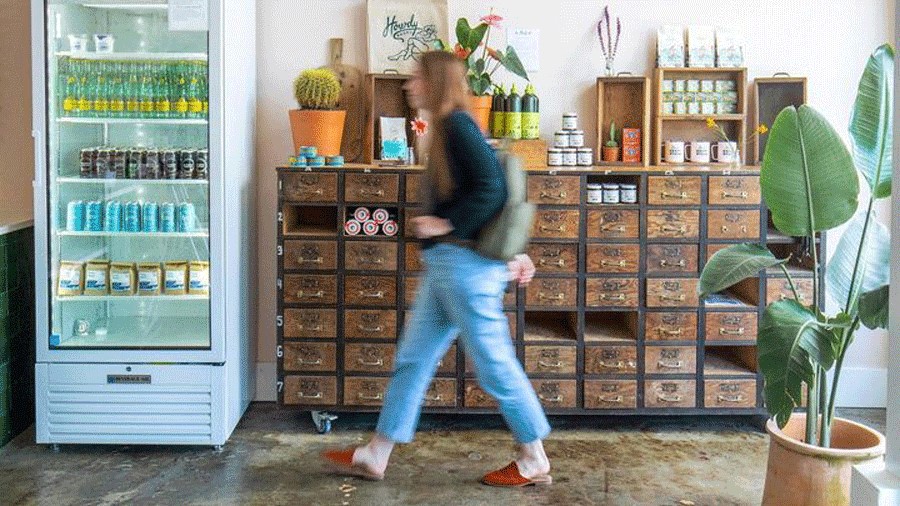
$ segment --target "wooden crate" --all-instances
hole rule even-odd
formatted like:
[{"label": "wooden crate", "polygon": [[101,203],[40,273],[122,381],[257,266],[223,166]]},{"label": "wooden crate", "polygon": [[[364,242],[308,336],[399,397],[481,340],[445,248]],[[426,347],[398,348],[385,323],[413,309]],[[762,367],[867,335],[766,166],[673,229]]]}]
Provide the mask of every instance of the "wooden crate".
[{"label": "wooden crate", "polygon": [[499,144],[509,151],[509,153],[515,155],[521,160],[523,168],[528,169],[539,169],[547,167],[547,142],[540,139],[532,140],[515,140],[503,141]]},{"label": "wooden crate", "polygon": [[[756,78],[754,82],[752,124],[754,128],[761,123],[771,127],[777,116],[785,107],[792,106],[799,107],[807,102],[807,77],[792,77],[785,74],[776,74],[776,76],[768,78]],[[761,164],[768,135],[753,137],[749,162],[755,165]]]},{"label": "wooden crate", "polygon": [[366,80],[366,112],[364,146],[364,159],[366,163],[376,163],[380,161],[380,150],[379,117],[405,117],[407,121],[406,129],[408,142],[413,143],[415,135],[409,122],[418,116],[419,112],[409,106],[403,87],[409,77],[408,75],[394,74],[368,74]]},{"label": "wooden crate", "polygon": [[[596,86],[597,96],[597,124],[596,165],[648,166],[650,162],[650,148],[652,141],[651,120],[650,79],[643,76],[621,76],[619,77],[598,77]],[[621,128],[639,128],[641,132],[641,150],[642,154],[640,163],[602,162],[602,149],[609,136],[610,121],[615,121],[617,129],[620,133],[619,144],[622,149]]]}]

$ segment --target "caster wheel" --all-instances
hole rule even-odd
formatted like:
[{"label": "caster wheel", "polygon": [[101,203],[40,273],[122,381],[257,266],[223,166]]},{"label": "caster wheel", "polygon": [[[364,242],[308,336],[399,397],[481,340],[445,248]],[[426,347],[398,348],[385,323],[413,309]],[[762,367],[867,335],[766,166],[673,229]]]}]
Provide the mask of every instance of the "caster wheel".
[{"label": "caster wheel", "polygon": [[61,449],[60,445],[58,444],[52,444],[51,447],[51,451],[54,453],[60,453]]},{"label": "caster wheel", "polygon": [[222,445],[216,445],[213,447],[213,451],[218,454],[218,453],[222,453],[224,449],[224,446]]},{"label": "caster wheel", "polygon": [[311,414],[313,423],[314,423],[317,433],[324,434],[331,432],[332,426],[332,421],[336,420],[337,416],[331,414],[323,411],[312,411]]},{"label": "caster wheel", "polygon": [[330,420],[324,419],[321,423],[317,424],[316,429],[318,434],[326,434],[331,432],[332,426]]}]

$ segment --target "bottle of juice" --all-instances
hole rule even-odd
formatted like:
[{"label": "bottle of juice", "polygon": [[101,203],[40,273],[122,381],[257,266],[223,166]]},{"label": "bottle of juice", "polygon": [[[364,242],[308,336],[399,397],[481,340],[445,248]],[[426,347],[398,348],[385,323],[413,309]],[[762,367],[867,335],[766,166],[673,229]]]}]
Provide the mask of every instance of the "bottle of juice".
[{"label": "bottle of juice", "polygon": [[154,65],[150,63],[144,63],[141,67],[141,80],[139,96],[140,117],[145,118],[151,118],[154,116],[155,104],[155,100]]},{"label": "bottle of juice", "polygon": [[111,117],[121,117],[125,116],[126,100],[123,65],[118,63],[113,65],[111,72],[108,79],[109,83],[109,112]]},{"label": "bottle of juice", "polygon": [[164,63],[157,66],[156,71],[156,76],[154,116],[158,118],[169,118],[172,108],[170,99],[171,93],[169,79],[169,64]]},{"label": "bottle of juice", "polygon": [[188,112],[187,79],[184,62],[179,62],[176,67],[175,80],[173,87],[174,92],[172,102],[174,109],[173,117],[184,118],[188,116]]},{"label": "bottle of juice", "polygon": [[492,138],[502,138],[505,127],[505,110],[507,97],[505,89],[503,85],[497,85],[494,90],[492,102],[491,123],[490,133]]},{"label": "bottle of juice", "polygon": [[108,67],[110,63],[101,61],[94,63],[94,77],[95,83],[92,91],[93,107],[96,116],[101,117],[109,117],[109,102],[108,95],[109,91],[108,82]]},{"label": "bottle of juice", "polygon": [[63,65],[61,65],[60,70],[62,84],[61,103],[61,115],[66,116],[74,116],[78,114],[78,109],[77,86],[78,80],[77,73],[78,67],[76,62],[66,58]]},{"label": "bottle of juice", "polygon": [[518,92],[514,83],[506,100],[507,107],[504,122],[505,126],[504,131],[504,137],[512,139],[521,139],[522,129],[522,99]]},{"label": "bottle of juice", "polygon": [[139,71],[139,63],[126,63],[127,75],[127,79],[125,89],[126,99],[125,116],[133,118],[139,117],[140,113],[140,90],[141,84],[138,77]]},{"label": "bottle of juice", "polygon": [[539,110],[539,100],[535,93],[535,89],[533,85],[529,83],[525,89],[525,93],[522,100],[522,139],[538,139],[540,135]]},{"label": "bottle of juice", "polygon": [[87,62],[81,62],[81,71],[78,78],[79,79],[77,92],[78,104],[78,116],[94,116],[92,96],[93,98],[93,88],[90,76],[91,65]]},{"label": "bottle of juice", "polygon": [[203,117],[203,94],[201,90],[200,79],[200,65],[196,62],[190,63],[190,75],[187,93],[188,109],[188,117],[195,118],[199,118]]}]

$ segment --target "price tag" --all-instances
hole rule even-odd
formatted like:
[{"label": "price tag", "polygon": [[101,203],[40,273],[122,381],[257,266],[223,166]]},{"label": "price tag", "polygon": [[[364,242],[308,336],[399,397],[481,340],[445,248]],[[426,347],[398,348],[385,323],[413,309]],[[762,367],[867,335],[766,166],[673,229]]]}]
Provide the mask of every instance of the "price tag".
[{"label": "price tag", "polygon": [[555,170],[551,170],[547,173],[550,175],[554,176],[558,174],[559,173]]},{"label": "price tag", "polygon": [[363,168],[363,173],[368,174],[372,172],[373,171],[369,168],[365,168],[364,170]]},{"label": "price tag", "polygon": [[608,169],[607,168],[604,172],[604,175],[611,175],[612,173],[612,171]]},{"label": "price tag", "polygon": [[664,175],[670,176],[674,176],[675,174],[676,173],[672,170],[666,170],[664,173]]},{"label": "price tag", "polygon": [[312,168],[310,167],[306,167],[305,169],[304,167],[304,172],[312,172]]}]

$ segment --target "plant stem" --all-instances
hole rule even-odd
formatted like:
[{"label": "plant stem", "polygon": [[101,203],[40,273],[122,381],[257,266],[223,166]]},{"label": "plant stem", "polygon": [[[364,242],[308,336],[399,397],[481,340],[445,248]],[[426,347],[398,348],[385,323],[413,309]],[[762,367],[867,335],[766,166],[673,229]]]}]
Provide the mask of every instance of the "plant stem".
[{"label": "plant stem", "polygon": [[814,445],[816,441],[816,436],[818,408],[818,373],[816,372],[811,379],[812,383],[808,384],[807,401],[806,437],[805,442],[809,444]]},{"label": "plant stem", "polygon": [[836,395],[845,355],[849,347],[850,336],[852,336],[859,324],[860,317],[857,315],[852,322],[851,326],[843,330],[842,334],[841,345],[837,358],[835,367],[835,371],[828,407],[826,414],[828,418],[829,428],[832,425],[835,413]]},{"label": "plant stem", "polygon": [[858,301],[859,292],[862,286],[862,280],[857,287],[857,276],[864,276],[865,265],[860,266],[860,259],[866,243],[869,226],[873,212],[874,200],[874,196],[870,195],[864,223],[853,271],[851,278],[850,289],[848,293],[845,308],[846,314],[852,314],[851,311],[855,311]]},{"label": "plant stem", "polygon": [[820,396],[819,403],[819,407],[821,414],[820,424],[819,445],[824,448],[830,447],[831,435],[831,425],[827,417],[828,401],[828,381],[826,371],[823,367],[819,367],[819,392]]},{"label": "plant stem", "polygon": [[784,264],[783,263],[779,265],[786,277],[794,297],[797,303],[802,305],[799,295],[796,289],[795,284],[791,276],[788,272]]}]

